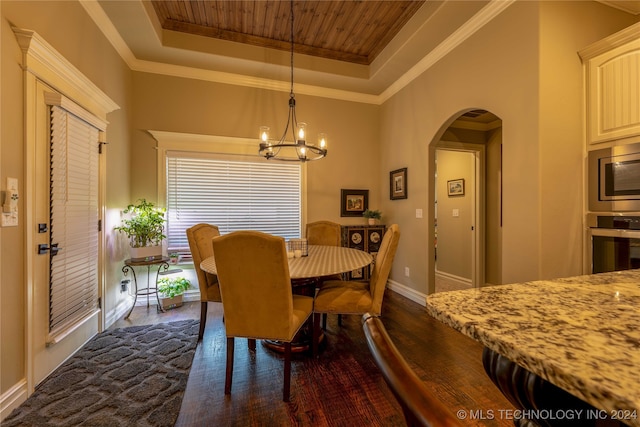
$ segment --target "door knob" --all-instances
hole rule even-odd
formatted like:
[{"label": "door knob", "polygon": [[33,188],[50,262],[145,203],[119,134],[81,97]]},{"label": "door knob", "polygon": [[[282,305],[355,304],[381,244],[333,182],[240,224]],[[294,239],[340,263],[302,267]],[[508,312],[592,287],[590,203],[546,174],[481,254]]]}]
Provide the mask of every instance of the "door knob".
[{"label": "door knob", "polygon": [[53,244],[51,244],[50,248],[48,245],[44,244],[39,244],[38,247],[38,254],[44,254],[48,251],[50,251],[51,256],[54,256],[63,248],[59,248],[57,243]]}]

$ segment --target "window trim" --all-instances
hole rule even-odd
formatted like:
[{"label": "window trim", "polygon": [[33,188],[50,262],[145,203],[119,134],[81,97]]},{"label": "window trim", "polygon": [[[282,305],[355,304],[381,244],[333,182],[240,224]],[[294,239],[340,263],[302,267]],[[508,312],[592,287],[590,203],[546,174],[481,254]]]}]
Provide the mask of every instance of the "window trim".
[{"label": "window trim", "polygon": [[[167,152],[172,151],[213,154],[215,158],[228,159],[232,156],[239,161],[244,160],[254,162],[271,162],[275,160],[268,160],[258,155],[258,143],[257,139],[198,134],[171,132],[152,130],[147,130],[157,142],[157,162],[156,166],[157,176],[157,206],[166,207],[167,182],[166,170]],[[301,224],[306,224],[307,220],[307,162],[301,166]]]}]

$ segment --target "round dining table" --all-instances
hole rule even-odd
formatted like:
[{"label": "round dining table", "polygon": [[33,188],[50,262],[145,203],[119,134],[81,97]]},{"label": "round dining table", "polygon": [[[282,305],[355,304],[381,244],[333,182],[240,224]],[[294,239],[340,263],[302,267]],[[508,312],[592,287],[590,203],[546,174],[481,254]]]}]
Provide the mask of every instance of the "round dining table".
[{"label": "round dining table", "polygon": [[[371,254],[357,249],[333,246],[308,245],[308,256],[294,257],[288,259],[291,282],[294,293],[311,296],[315,295],[315,288],[320,278],[348,272],[365,267],[372,263],[373,259]],[[312,342],[312,325],[307,325],[301,329],[292,345],[291,351],[297,353],[309,350]],[[200,265],[201,269],[212,274],[218,274],[214,255],[203,260]],[[281,342],[270,340],[263,340],[263,344],[269,349],[279,352],[283,352],[284,348]],[[322,333],[318,339],[320,344],[325,338]]]},{"label": "round dining table", "polygon": [[[365,267],[373,261],[372,255],[366,252],[357,249],[335,246],[330,246],[308,245],[308,255],[296,258],[289,258],[289,269],[291,280],[302,279],[309,279],[316,278],[349,272],[355,270]],[[200,265],[201,269],[212,274],[217,274],[217,270],[214,255],[203,260]]]}]

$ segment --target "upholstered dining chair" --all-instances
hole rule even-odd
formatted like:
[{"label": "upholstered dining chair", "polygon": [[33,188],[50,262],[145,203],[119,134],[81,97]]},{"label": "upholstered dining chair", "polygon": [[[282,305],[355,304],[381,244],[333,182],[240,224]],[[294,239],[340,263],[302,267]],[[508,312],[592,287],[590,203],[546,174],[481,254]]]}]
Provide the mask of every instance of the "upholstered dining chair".
[{"label": "upholstered dining chair", "polygon": [[309,245],[337,246],[341,246],[341,225],[337,223],[329,221],[315,221],[317,222],[308,223],[306,227],[306,237]]},{"label": "upholstered dining chair", "polygon": [[[313,332],[314,338],[320,335],[320,316],[326,314],[357,314],[362,315],[368,312],[375,315],[380,315],[386,285],[400,238],[400,232],[398,224],[392,224],[387,228],[374,262],[369,282],[349,281],[326,281],[318,291],[314,301]],[[317,356],[317,340],[313,339],[313,353]]]},{"label": "upholstered dining chair", "polygon": [[[323,220],[319,221],[313,222],[307,224],[305,234],[309,245],[341,246],[342,240],[342,236],[341,225],[332,221]],[[319,289],[325,281],[338,280],[343,280],[343,276],[339,273],[334,275],[328,276],[316,279],[316,285]],[[323,329],[326,329],[326,313],[322,319]]]},{"label": "upholstered dining chair", "polygon": [[283,238],[256,231],[237,231],[213,239],[213,246],[223,305],[227,342],[227,354],[225,388],[225,394],[230,394],[232,382],[235,337],[247,338],[255,349],[255,339],[267,339],[279,341],[284,344],[284,372],[283,401],[288,402],[290,394],[291,358],[291,343],[299,330],[310,317],[313,309],[313,296],[293,295],[292,290],[285,242]]},{"label": "upholstered dining chair", "polygon": [[200,267],[200,263],[205,259],[213,255],[212,239],[220,235],[218,227],[214,225],[204,223],[200,223],[188,228],[186,231],[188,241],[194,264],[200,291],[201,309],[199,333],[198,340],[202,339],[204,332],[206,322],[208,306],[208,302],[222,302],[217,276],[213,274],[203,271]]}]

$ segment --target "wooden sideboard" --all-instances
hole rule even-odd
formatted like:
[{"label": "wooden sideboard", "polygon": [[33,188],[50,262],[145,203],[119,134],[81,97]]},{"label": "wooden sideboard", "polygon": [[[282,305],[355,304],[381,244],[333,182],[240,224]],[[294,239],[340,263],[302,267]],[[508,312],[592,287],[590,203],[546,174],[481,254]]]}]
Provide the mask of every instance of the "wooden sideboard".
[{"label": "wooden sideboard", "polygon": [[[382,225],[356,225],[342,226],[342,246],[361,250],[372,254],[374,258],[378,251],[387,226]],[[346,273],[346,280],[368,280],[370,276],[370,266]]]}]

